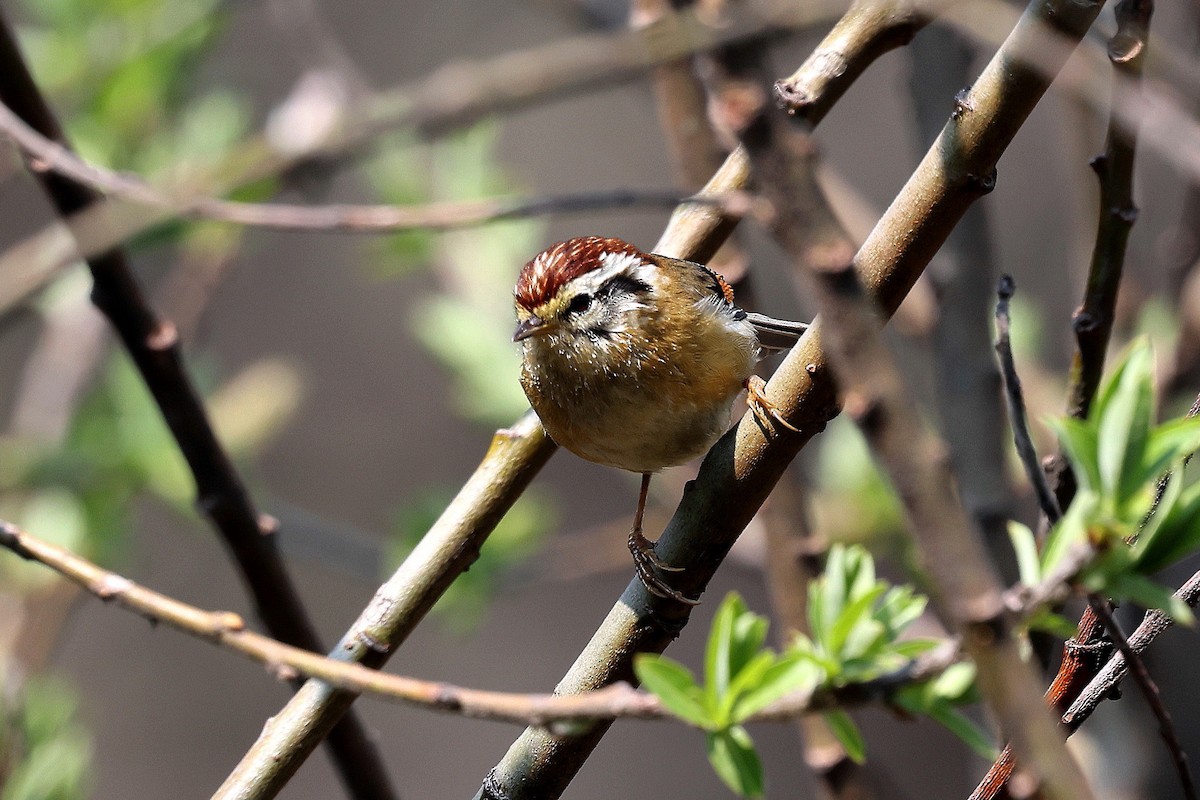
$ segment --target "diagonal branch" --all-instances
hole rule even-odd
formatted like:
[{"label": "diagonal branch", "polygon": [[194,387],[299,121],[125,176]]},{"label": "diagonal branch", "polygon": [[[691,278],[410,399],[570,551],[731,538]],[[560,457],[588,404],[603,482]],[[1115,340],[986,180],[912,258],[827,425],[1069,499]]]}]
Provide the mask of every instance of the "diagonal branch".
[{"label": "diagonal branch", "polygon": [[[805,144],[771,117],[757,110],[739,126],[743,143],[749,153],[759,189],[777,211],[772,231],[796,265],[811,277],[819,310],[820,333],[847,412],[862,430],[877,461],[887,473],[904,506],[910,532],[931,585],[933,600],[946,626],[958,633],[977,667],[979,689],[992,712],[1053,797],[1087,798],[1092,796],[1078,765],[1073,761],[1041,699],[1035,672],[1022,658],[1005,603],[1001,583],[954,488],[943,443],[924,428],[918,408],[881,336],[883,322],[856,272],[851,250],[841,242],[815,241],[805,232],[808,209],[801,201],[810,178],[804,165]],[[954,131],[962,119],[952,120],[945,130]],[[953,163],[958,154],[951,152],[944,157]]]},{"label": "diagonal branch", "polygon": [[[110,249],[86,258],[93,278],[92,300],[115,328],[159,407],[190,468],[197,486],[197,507],[215,527],[238,564],[259,616],[278,639],[309,649],[319,648],[319,640],[277,551],[274,521],[255,509],[238,474],[213,431],[196,388],[184,369],[175,326],[153,313],[120,249]],[[46,138],[65,142],[63,132],[27,69],[8,22],[0,18],[0,100]],[[353,718],[329,741],[341,776],[355,796],[363,798],[394,798],[380,759],[357,718]],[[89,189],[51,173],[34,173],[60,215],[67,217],[100,201]]]}]

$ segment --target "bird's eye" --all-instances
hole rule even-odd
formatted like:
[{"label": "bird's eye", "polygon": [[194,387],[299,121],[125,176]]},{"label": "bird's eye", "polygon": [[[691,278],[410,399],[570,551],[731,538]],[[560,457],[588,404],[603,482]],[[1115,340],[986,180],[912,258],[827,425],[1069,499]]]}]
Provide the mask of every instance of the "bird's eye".
[{"label": "bird's eye", "polygon": [[575,314],[583,312],[587,310],[591,304],[592,300],[592,295],[586,293],[582,293],[575,296],[568,305],[567,313]]}]

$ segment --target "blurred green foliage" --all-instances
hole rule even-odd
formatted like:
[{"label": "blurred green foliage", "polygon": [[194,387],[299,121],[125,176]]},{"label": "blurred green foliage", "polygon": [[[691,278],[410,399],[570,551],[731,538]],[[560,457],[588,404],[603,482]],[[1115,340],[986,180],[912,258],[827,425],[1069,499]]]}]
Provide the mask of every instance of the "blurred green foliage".
[{"label": "blurred green foliage", "polygon": [[[1087,592],[1094,592],[1119,602],[1129,600],[1145,607],[1161,609],[1183,623],[1195,623],[1191,609],[1152,577],[1155,573],[1200,550],[1200,483],[1186,484],[1182,472],[1185,461],[1200,447],[1200,417],[1183,417],[1157,425],[1153,351],[1147,339],[1138,339],[1119,359],[1098,391],[1086,421],[1063,417],[1054,424],[1079,486],[1071,504],[1039,550],[1029,529],[1018,525],[1009,526],[1023,583],[1033,586],[1051,578],[1068,579]],[[1061,622],[1043,611],[1031,623],[1062,630]],[[1088,557],[1073,575],[1057,574],[1081,554]],[[1172,476],[1160,494],[1160,480],[1169,472]]]},{"label": "blurred green foliage", "polygon": [[[519,267],[544,245],[544,222],[534,219],[522,219],[437,234],[414,232],[388,238],[389,274],[402,274],[418,263],[428,263],[439,290],[426,294],[412,308],[410,323],[415,336],[452,376],[454,407],[464,418],[490,426],[509,424],[529,407],[518,382],[519,357],[511,340],[515,317],[512,306],[512,287]],[[520,189],[500,165],[496,152],[498,126],[483,124],[423,148],[400,147],[376,159],[370,172],[372,183],[388,202],[465,201],[516,193]]]},{"label": "blurred green foliage", "polygon": [[16,692],[0,669],[0,800],[74,800],[87,796],[91,748],[87,732],[76,720],[78,702],[74,690],[63,681],[49,676],[32,676]]}]

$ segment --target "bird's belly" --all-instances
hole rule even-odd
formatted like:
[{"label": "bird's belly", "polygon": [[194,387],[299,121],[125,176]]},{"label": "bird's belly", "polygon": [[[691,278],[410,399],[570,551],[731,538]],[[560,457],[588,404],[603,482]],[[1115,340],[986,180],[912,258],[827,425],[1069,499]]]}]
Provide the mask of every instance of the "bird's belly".
[{"label": "bird's belly", "polygon": [[682,464],[703,454],[730,426],[730,408],[749,372],[748,359],[745,367],[732,365],[728,370],[705,370],[702,382],[686,382],[678,375],[614,376],[611,380],[571,387],[564,376],[534,382],[531,375],[522,375],[526,391],[548,434],[558,444],[589,461],[637,472],[656,472],[663,468]]}]

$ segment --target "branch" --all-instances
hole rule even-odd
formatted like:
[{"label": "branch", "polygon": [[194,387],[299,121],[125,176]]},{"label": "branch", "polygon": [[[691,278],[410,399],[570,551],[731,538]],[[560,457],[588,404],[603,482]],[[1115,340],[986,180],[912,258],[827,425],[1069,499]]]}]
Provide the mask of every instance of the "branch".
[{"label": "branch", "polygon": [[1183,749],[1168,711],[1163,703],[1158,687],[1151,677],[1140,655],[1135,653],[1109,608],[1108,599],[1094,594],[1089,597],[1089,607],[1101,620],[1127,665],[1132,665],[1135,681],[1159,723],[1159,730],[1180,780],[1186,800],[1196,800],[1197,796],[1186,753]]},{"label": "branch", "polygon": [[[978,669],[980,690],[992,712],[1046,786],[1051,797],[1091,798],[1086,780],[1069,754],[1041,700],[1034,671],[1022,660],[1000,584],[970,520],[956,495],[943,444],[924,429],[920,412],[881,336],[882,323],[872,299],[864,290],[849,249],[839,243],[815,241],[805,234],[807,206],[798,202],[809,179],[803,161],[803,145],[762,111],[752,114],[741,128],[742,141],[750,155],[757,186],[777,211],[772,231],[794,262],[812,278],[819,310],[820,333],[847,412],[862,430],[875,457],[889,477],[905,507],[910,535],[918,548],[939,614],[947,626],[959,634]],[[950,153],[943,156],[953,164],[960,154]],[[946,130],[956,132],[955,119]]]},{"label": "branch", "polygon": [[[556,449],[531,410],[511,427],[497,432],[483,461],[447,508],[332,650],[330,658],[379,668],[398,648],[455,578],[474,562],[485,539]],[[279,713],[274,715],[257,740],[215,794],[215,798],[270,797],[277,793],[356,698],[358,692],[340,688],[318,678],[310,679]]]},{"label": "branch", "polygon": [[[120,249],[109,249],[86,258],[93,278],[92,301],[111,322],[150,390],[195,479],[197,488],[197,507],[215,527],[236,560],[261,620],[278,639],[309,649],[318,649],[319,641],[276,549],[275,521],[257,512],[227,454],[216,438],[198,393],[184,369],[176,330],[169,321],[158,318],[148,304]],[[27,69],[7,20],[0,19],[0,100],[44,137],[65,143],[62,130]],[[357,797],[394,798],[382,762],[358,719],[353,717],[329,741],[343,781]],[[39,182],[60,215],[65,218],[95,204],[100,199],[88,189],[48,173],[38,173]]]},{"label": "branch", "polygon": [[[1129,666],[1123,654],[1117,653],[1092,677],[1063,714],[1062,721],[1072,733],[1077,730],[1104,700],[1112,698],[1114,690],[1128,673]],[[1174,624],[1174,620],[1157,609],[1146,613],[1142,622],[1128,638],[1128,644],[1131,651],[1140,655],[1162,633]],[[1200,571],[1190,577],[1173,595],[1195,609],[1200,601]]]},{"label": "branch", "polygon": [[88,189],[139,206],[151,207],[166,217],[219,222],[247,226],[315,232],[386,233],[410,230],[448,230],[532,216],[643,206],[672,208],[682,203],[722,206],[730,214],[741,215],[747,204],[741,193],[690,197],[678,191],[621,189],[524,198],[491,198],[479,200],[432,203],[412,206],[339,204],[317,205],[242,202],[211,197],[176,195],[171,190],[158,187],[139,176],[107,169],[85,161],[67,148],[34,130],[4,105],[0,103],[0,130],[28,157],[30,169],[36,173],[51,172]]},{"label": "branch", "polygon": [[[276,678],[291,681],[298,675],[320,679],[337,688],[465,717],[562,729],[565,724],[597,719],[679,720],[654,696],[621,682],[592,692],[572,695],[519,693],[481,690],[387,673],[288,645],[247,629],[244,620],[235,612],[203,610],[154,591],[100,567],[62,547],[39,540],[10,523],[0,520],[0,544],[20,557],[47,566],[106,603],[113,603],[156,624],[161,623],[262,664]],[[900,688],[935,678],[959,659],[959,648],[951,641],[887,675],[865,682],[791,694],[773,703],[746,720],[762,722],[786,722],[806,714],[847,706],[889,701]]]},{"label": "branch", "polygon": [[[1149,19],[1153,8],[1149,0],[1123,0],[1117,7],[1118,30],[1110,45],[1109,54],[1114,70],[1106,155],[1099,157],[1101,185],[1100,219],[1084,302],[1074,319],[1079,349],[1072,369],[1069,408],[1073,416],[1085,417],[1097,387],[1111,331],[1116,297],[1129,230],[1136,215],[1132,213],[1132,170],[1139,116],[1128,107],[1137,99],[1138,112],[1145,110],[1145,100],[1137,95],[1145,56]],[[1107,656],[1108,648],[1100,641],[1105,627],[1090,606],[1079,619],[1075,637],[1064,645],[1063,659],[1045,698],[1053,708],[1062,711],[1105,662],[1097,654]],[[992,800],[1005,788],[1014,767],[1008,747],[970,796],[972,800]],[[1069,507],[1076,486],[1065,460],[1060,454],[1048,470],[1059,508]]]},{"label": "branch", "polygon": [[1041,510],[1052,526],[1062,518],[1062,510],[1043,470],[1030,434],[1021,384],[1014,362],[1010,339],[1010,323],[1009,304],[1015,292],[1015,283],[1011,276],[1002,275],[997,290],[998,299],[995,310],[997,333],[995,348],[999,361],[1008,404],[1009,417],[1015,446],[1028,478],[1034,488]]}]

